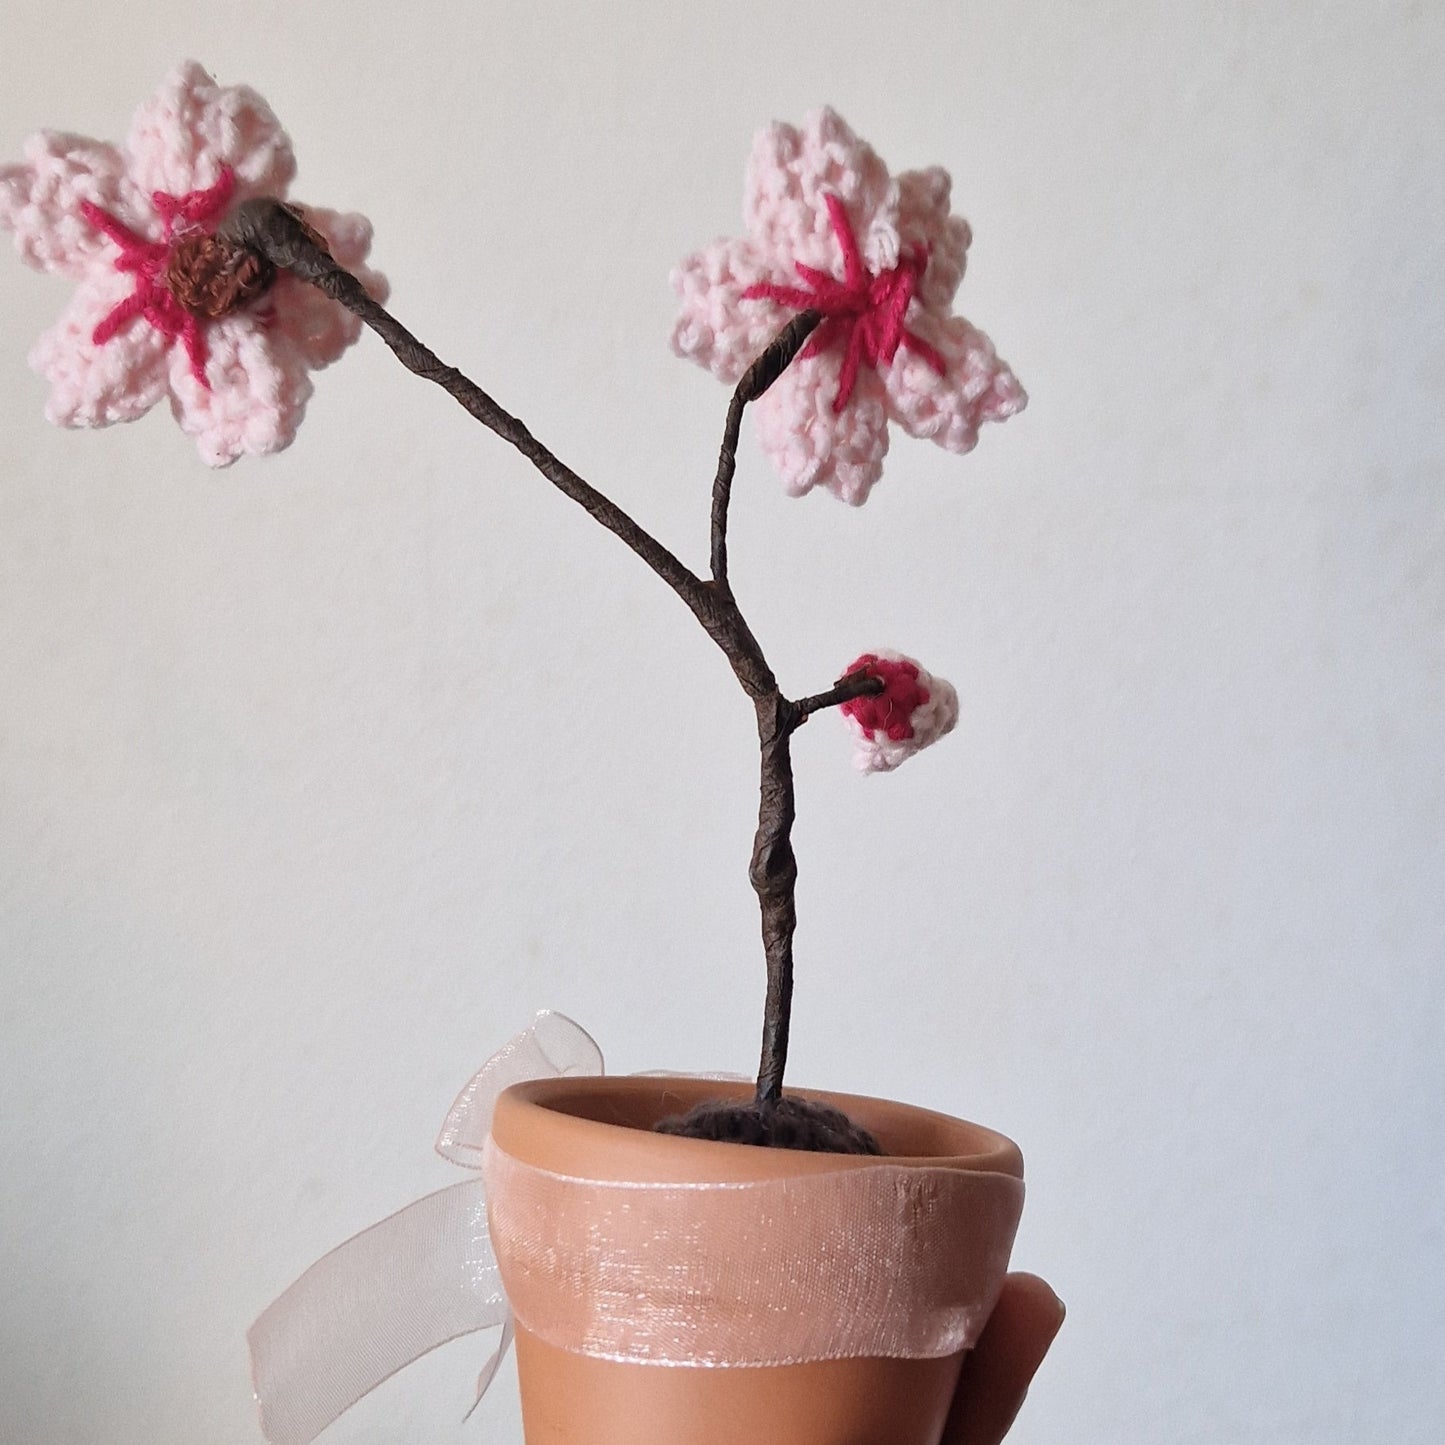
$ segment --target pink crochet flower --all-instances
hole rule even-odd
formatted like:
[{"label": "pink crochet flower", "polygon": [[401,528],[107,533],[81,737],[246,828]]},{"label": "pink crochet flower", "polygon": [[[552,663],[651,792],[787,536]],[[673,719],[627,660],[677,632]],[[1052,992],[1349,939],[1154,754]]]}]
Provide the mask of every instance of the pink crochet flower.
[{"label": "pink crochet flower", "polygon": [[986,336],[950,311],[972,235],[964,219],[950,214],[950,176],[940,168],[890,175],[882,161],[830,108],[808,115],[801,130],[777,122],[757,135],[748,165],[744,203],[746,237],[718,241],[687,258],[671,276],[683,305],[671,339],[675,351],[733,385],[793,312],[816,308],[825,318],[798,358],[757,404],[759,437],[793,496],[822,485],[850,504],[861,505],[881,473],[890,420],[957,453],[972,449],[982,422],[1004,419],[1025,406],[1025,394]]},{"label": "pink crochet flower", "polygon": [[[38,269],[68,276],[78,283],[70,306],[31,351],[30,364],[51,383],[45,415],[59,426],[102,426],[138,418],[167,395],[177,420],[212,466],[225,466],[244,453],[270,453],[291,443],[313,389],[309,373],[336,360],[359,336],[360,322],[313,288],[284,272],[255,296],[237,280],[233,309],[215,316],[177,279],[236,202],[261,195],[284,197],[296,167],[289,139],[263,99],[248,87],[219,87],[200,65],[181,64],[136,114],[124,148],[72,135],[41,131],[27,140],[22,164],[0,167],[0,225],[12,231],[21,257]],[[372,232],[364,217],[307,207],[304,219],[378,300],[386,296],[384,279],[363,266]]]},{"label": "pink crochet flower", "polygon": [[958,696],[949,682],[931,675],[914,660],[896,652],[884,651],[862,654],[845,670],[844,677],[860,671],[885,681],[882,693],[855,698],[843,704],[840,711],[856,737],[854,764],[861,772],[888,771],[950,732],[958,719]]}]

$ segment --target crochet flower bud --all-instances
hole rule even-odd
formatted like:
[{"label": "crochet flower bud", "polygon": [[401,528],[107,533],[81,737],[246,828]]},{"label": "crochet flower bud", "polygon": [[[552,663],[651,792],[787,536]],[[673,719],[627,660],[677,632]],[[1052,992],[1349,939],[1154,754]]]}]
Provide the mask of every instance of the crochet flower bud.
[{"label": "crochet flower bud", "polygon": [[854,765],[863,772],[889,771],[953,729],[958,717],[958,696],[952,684],[929,673],[915,660],[893,651],[865,652],[845,669],[845,676],[860,673],[883,680],[884,686],[880,693],[857,697],[843,704],[840,710],[855,737]]}]

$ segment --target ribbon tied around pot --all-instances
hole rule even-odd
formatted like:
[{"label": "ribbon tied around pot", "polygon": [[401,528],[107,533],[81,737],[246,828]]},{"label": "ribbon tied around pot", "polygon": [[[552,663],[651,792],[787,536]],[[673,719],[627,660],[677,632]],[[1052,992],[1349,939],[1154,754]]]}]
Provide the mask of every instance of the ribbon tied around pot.
[{"label": "ribbon tied around pot", "polygon": [[972,1347],[996,1301],[1022,1207],[1023,1183],[1012,1175],[887,1157],[738,1182],[602,1181],[555,1173],[511,1156],[489,1134],[494,1106],[503,1089],[528,1079],[602,1074],[602,1053],[583,1029],[560,1014],[545,1012],[486,1063],[456,1099],[436,1144],[441,1155],[478,1176],[425,1197],[346,1242],[313,1265],[257,1319],[248,1336],[263,1430],[272,1445],[305,1445],[341,1413],[395,1372],[446,1341],[487,1327],[501,1327],[499,1342],[480,1373],[475,1399],[486,1391],[511,1339],[513,1316],[531,1334],[565,1351],[634,1364],[691,1367],[777,1366],[839,1358],[940,1358]]},{"label": "ribbon tied around pot", "polygon": [[445,1119],[435,1147],[444,1158],[474,1173],[471,1178],[421,1198],[341,1244],[311,1266],[257,1318],[248,1332],[253,1387],[266,1439],[273,1445],[307,1445],[330,1423],[393,1374],[449,1340],[498,1326],[503,1332],[477,1378],[475,1402],[486,1392],[511,1340],[511,1314],[488,1231],[485,1185],[480,1173],[495,1100],[509,1085],[539,1078],[603,1074],[602,1051],[585,1030],[562,1014],[543,1010],[530,1025],[495,1053],[462,1090]]}]

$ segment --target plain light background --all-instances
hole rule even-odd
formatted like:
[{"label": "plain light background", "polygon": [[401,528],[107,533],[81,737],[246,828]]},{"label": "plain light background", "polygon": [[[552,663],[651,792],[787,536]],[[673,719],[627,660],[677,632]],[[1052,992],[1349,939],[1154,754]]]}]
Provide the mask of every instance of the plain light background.
[{"label": "plain light background", "polygon": [[[1445,887],[1445,348],[1445,9],[1432,3],[646,4],[54,4],[0,21],[0,151],[41,125],[115,138],[173,62],[189,55],[265,94],[296,140],[299,199],[368,212],[397,314],[696,565],[705,561],[705,506],[726,392],[668,352],[671,264],[739,223],[742,169],[754,128],[831,101],[895,168],[944,163],[977,236],[959,303],[1019,371],[1033,404],[962,460],[902,437],[867,508],[785,498],[747,431],[734,515],[735,585],[788,690],[815,691],[863,647],[898,645],[956,682],[964,704],[957,734],[889,779],[854,776],[840,723],[818,718],[797,740],[801,916],[793,1081],[897,1096],[993,1123],[1022,1142],[1031,1192],[1015,1259],[1053,1280],[1071,1313],[1013,1437],[1026,1442],[1438,1442],[1445,1427]],[[747,879],[756,761],[750,708],[691,618],[631,556],[369,338],[324,377],[293,449],[212,474],[164,413],[103,434],[52,431],[23,355],[67,296],[6,252],[0,275],[0,1434],[7,1445],[246,1445],[257,1440],[242,1339],[250,1319],[320,1252],[452,1175],[430,1146],[454,1090],[541,1005],[565,1009],[596,1033],[616,1070],[753,1068],[763,985]],[[511,1375],[462,1426],[481,1341],[455,1344],[380,1390],[331,1432],[340,1442],[521,1440]]]}]

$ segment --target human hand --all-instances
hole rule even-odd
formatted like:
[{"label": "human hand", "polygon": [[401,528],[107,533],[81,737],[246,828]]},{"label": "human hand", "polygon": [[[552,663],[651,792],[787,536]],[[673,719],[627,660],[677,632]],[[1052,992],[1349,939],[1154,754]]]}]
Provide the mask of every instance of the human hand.
[{"label": "human hand", "polygon": [[1030,1384],[1062,1324],[1065,1312],[1062,1303],[1042,1278],[1016,1272],[1007,1276],[995,1307],[977,1343],[965,1360],[940,1445],[996,1445],[1005,1438],[1023,1402]]}]

